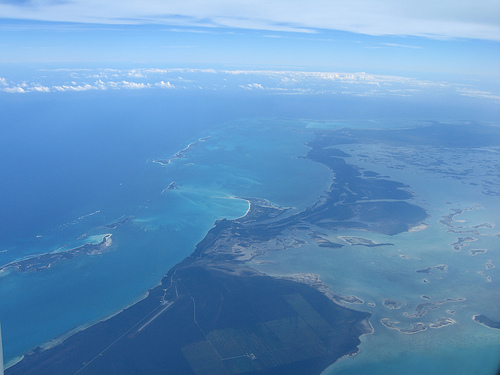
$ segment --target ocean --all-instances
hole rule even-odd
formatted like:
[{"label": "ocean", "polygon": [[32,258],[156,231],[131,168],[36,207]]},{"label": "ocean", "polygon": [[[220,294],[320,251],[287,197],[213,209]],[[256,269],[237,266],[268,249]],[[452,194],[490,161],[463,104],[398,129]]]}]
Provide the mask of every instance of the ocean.
[{"label": "ocean", "polygon": [[[71,249],[87,243],[99,243],[105,234],[113,234],[110,251],[63,260],[42,271],[21,273],[8,268],[0,274],[0,314],[5,362],[11,363],[24,353],[59,336],[111,316],[144,296],[172,266],[190,254],[218,218],[239,218],[249,209],[245,197],[263,198],[297,213],[315,203],[336,177],[327,167],[303,158],[309,150],[305,143],[313,139],[316,129],[351,127],[392,128],[422,125],[421,119],[414,117],[420,107],[390,112],[390,102],[355,98],[330,106],[331,98],[318,96],[304,98],[250,94],[176,93],[151,90],[148,94],[133,92],[56,93],[19,96],[6,95],[2,104],[4,116],[0,130],[1,221],[0,266],[26,257]],[[498,238],[484,236],[468,248],[488,248],[490,252],[470,258],[465,247],[457,256],[449,246],[455,238],[438,221],[453,208],[468,209],[478,204],[483,208],[462,214],[468,225],[499,222],[498,197],[483,195],[479,186],[463,184],[443,175],[426,173],[408,161],[399,161],[412,171],[388,167],[400,150],[388,150],[374,145],[340,145],[355,164],[409,185],[416,196],[412,202],[421,205],[431,214],[427,231],[390,236],[353,230],[327,234],[338,241],[338,235],[366,237],[374,241],[395,243],[388,248],[348,246],[338,249],[319,248],[309,240],[300,248],[271,252],[255,259],[253,266],[270,274],[316,273],[339,295],[356,295],[366,303],[349,307],[370,312],[376,334],[363,337],[359,356],[343,359],[326,370],[325,374],[383,373],[387,374],[428,373],[429,367],[439,372],[492,374],[500,348],[500,333],[471,321],[472,314],[499,310],[488,302],[498,294],[498,268],[488,270],[492,283],[477,273],[488,259],[497,260]],[[467,299],[428,313],[424,319],[434,322],[443,315],[441,310],[453,309],[457,324],[408,336],[385,327],[378,321],[385,316],[396,321],[403,310],[410,312],[426,293],[434,300],[463,297]],[[416,269],[447,263],[449,272],[425,275],[432,283],[424,284]],[[389,310],[381,304],[384,298],[402,300],[408,305],[402,310]],[[374,118],[412,114],[403,120],[370,120]],[[348,121],[363,103],[359,121]],[[472,154],[467,168],[478,165]],[[446,114],[434,108],[436,117]]]}]

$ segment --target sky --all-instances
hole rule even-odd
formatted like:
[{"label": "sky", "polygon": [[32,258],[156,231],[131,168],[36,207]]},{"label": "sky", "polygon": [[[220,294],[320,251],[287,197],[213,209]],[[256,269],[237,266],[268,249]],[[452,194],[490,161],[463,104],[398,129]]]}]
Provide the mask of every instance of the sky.
[{"label": "sky", "polygon": [[478,76],[498,83],[500,79],[500,2],[496,0],[422,0],[418,1],[396,0],[310,0],[306,1],[288,0],[185,0],[181,1],[145,0],[98,1],[94,0],[0,0],[0,63],[51,63],[140,64],[180,66],[212,66],[289,69],[312,71],[368,72],[382,74],[403,74],[428,78],[447,75]]}]

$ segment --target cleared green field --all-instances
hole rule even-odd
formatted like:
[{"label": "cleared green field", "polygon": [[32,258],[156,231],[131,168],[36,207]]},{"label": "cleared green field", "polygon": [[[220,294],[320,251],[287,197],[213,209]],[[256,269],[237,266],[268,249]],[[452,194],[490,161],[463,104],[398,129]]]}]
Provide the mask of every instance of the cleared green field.
[{"label": "cleared green field", "polygon": [[323,356],[327,354],[330,349],[331,339],[335,334],[333,327],[299,294],[292,294],[283,296],[294,310],[296,315],[259,323],[246,325],[238,327],[214,330],[206,334],[207,340],[191,344],[181,349],[196,374],[206,374],[208,369],[218,369],[219,373],[225,373],[224,369],[230,368],[232,373],[240,373],[265,369]]}]

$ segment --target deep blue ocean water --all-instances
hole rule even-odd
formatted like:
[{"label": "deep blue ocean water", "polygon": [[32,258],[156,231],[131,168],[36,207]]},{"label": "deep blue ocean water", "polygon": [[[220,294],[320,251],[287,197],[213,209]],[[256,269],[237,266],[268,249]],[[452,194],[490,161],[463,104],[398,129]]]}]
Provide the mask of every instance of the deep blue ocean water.
[{"label": "deep blue ocean water", "polygon": [[[69,249],[90,241],[97,242],[106,233],[113,233],[113,251],[93,256],[84,255],[56,264],[48,270],[31,273],[4,272],[0,277],[0,314],[6,363],[27,351],[73,329],[110,316],[142,297],[175,264],[191,253],[218,218],[237,218],[246,212],[248,203],[233,196],[266,198],[274,203],[300,210],[315,202],[332,180],[332,173],[324,166],[301,158],[308,150],[304,143],[313,137],[307,121],[289,121],[281,118],[309,118],[339,121],[312,126],[394,127],[415,124],[414,119],[445,118],[490,119],[480,106],[473,111],[470,107],[447,103],[409,103],[402,99],[351,98],[320,96],[286,96],[258,94],[171,92],[153,90],[147,93],[134,91],[15,95],[1,95],[2,117],[0,121],[0,265],[32,255]],[[339,367],[340,373],[354,373],[358,371],[390,369],[387,373],[399,374],[409,364],[419,364],[429,353],[409,354],[404,361],[398,355],[388,358],[355,362],[355,367]],[[283,257],[283,273],[294,262],[299,262],[296,272],[307,271],[305,265],[320,262],[322,267],[330,267],[331,279],[344,279],[337,269],[326,261],[331,254],[302,253],[293,261],[286,261],[292,251]],[[167,159],[194,142],[185,156],[163,166],[153,160]],[[407,118],[403,120],[368,123],[364,120],[382,117]],[[102,227],[128,216],[129,221],[113,230]],[[179,189],[162,192],[174,180]],[[456,358],[456,354],[445,352],[443,358]],[[443,359],[437,355],[436,366],[442,365]],[[342,122],[355,117],[359,122]],[[424,108],[426,117],[420,117]]]}]

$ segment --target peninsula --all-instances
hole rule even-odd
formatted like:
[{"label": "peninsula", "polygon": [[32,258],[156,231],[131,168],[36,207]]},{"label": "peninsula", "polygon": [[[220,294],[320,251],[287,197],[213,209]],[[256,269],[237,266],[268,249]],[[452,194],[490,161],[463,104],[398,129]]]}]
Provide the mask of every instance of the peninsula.
[{"label": "peninsula", "polygon": [[[243,198],[251,204],[246,216],[233,220],[219,219],[190,255],[170,270],[156,287],[150,289],[145,298],[110,318],[95,324],[70,336],[54,347],[37,347],[15,365],[6,370],[6,375],[23,374],[160,374],[167,369],[175,374],[319,374],[338,359],[358,353],[359,337],[374,332],[368,319],[372,314],[355,310],[344,304],[360,306],[365,302],[356,296],[338,296],[314,275],[300,274],[293,277],[270,277],[251,267],[251,259],[276,249],[301,248],[306,242],[306,237],[320,245],[335,248],[343,246],[322,237],[317,231],[344,228],[371,231],[389,235],[400,233],[422,224],[427,217],[425,209],[405,201],[413,197],[404,184],[374,176],[345,161],[348,155],[332,146],[347,141],[335,132],[323,132],[307,145],[311,148],[305,158],[325,165],[334,172],[335,177],[330,187],[315,204],[301,212],[295,213],[259,198]],[[383,246],[366,239],[350,237],[351,241],[368,246]],[[411,333],[426,329],[419,322],[411,328],[399,330]],[[174,157],[182,157],[190,146]],[[396,323],[384,322],[392,329]]]},{"label": "peninsula", "polygon": [[160,285],[150,290],[147,297],[113,317],[92,326],[71,336],[58,345],[48,349],[36,348],[21,361],[7,370],[6,374],[108,374],[163,373],[165,368],[173,369],[173,373],[186,374],[317,374],[341,357],[356,354],[360,336],[372,332],[368,313],[356,311],[336,304],[323,293],[308,283],[267,276],[246,265],[240,258],[240,247],[251,241],[265,242],[278,234],[275,229],[266,231],[254,224],[257,214],[261,220],[275,216],[279,208],[260,205],[252,200],[248,215],[236,220],[219,220],[198,245],[193,253],[164,276]]}]

